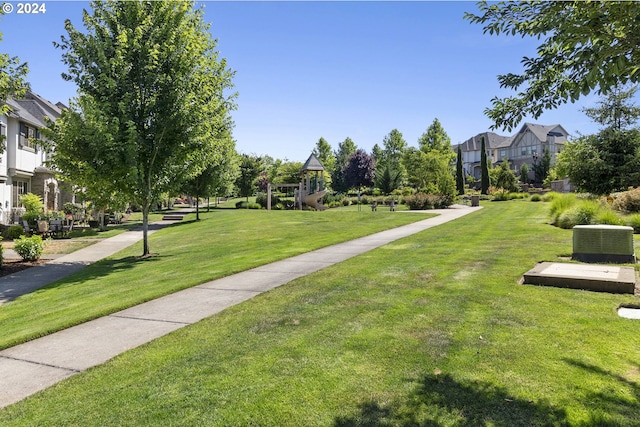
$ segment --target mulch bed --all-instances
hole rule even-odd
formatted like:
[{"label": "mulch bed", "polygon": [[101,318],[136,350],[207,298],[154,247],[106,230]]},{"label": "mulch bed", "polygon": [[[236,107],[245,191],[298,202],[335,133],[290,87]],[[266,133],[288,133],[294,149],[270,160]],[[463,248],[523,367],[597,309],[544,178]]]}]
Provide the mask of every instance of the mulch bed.
[{"label": "mulch bed", "polygon": [[4,259],[2,265],[0,268],[0,277],[13,274],[28,268],[39,265],[43,264],[47,261],[41,259],[37,261],[25,261],[18,259]]}]

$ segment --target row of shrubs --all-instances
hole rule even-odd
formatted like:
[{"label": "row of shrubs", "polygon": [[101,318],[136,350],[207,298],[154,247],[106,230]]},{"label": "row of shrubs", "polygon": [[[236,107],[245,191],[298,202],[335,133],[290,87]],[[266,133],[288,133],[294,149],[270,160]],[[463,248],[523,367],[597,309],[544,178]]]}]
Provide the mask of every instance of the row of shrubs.
[{"label": "row of shrubs", "polygon": [[[365,194],[361,194],[358,201],[358,196],[342,194],[328,194],[323,197],[323,204],[329,208],[333,208],[358,204],[358,202],[362,205],[372,205],[375,201],[379,206],[395,204],[406,204],[410,209],[415,210],[436,209],[445,208],[453,204],[455,197],[448,195],[439,195],[419,193],[408,195],[393,194],[389,196],[380,196]],[[267,194],[261,193],[256,196],[256,202],[240,201],[236,203],[236,208],[241,209],[267,209]],[[291,209],[295,209],[295,202],[290,198],[282,198],[277,194],[271,194],[271,206],[273,210]]]},{"label": "row of shrubs", "polygon": [[262,207],[259,203],[255,202],[240,201],[235,204],[237,209],[262,209]]},{"label": "row of shrubs", "polygon": [[453,204],[454,200],[453,196],[449,195],[440,195],[430,194],[418,193],[413,195],[407,196],[403,199],[410,210],[417,210],[440,209],[445,208]]},{"label": "row of shrubs", "polygon": [[539,199],[550,203],[549,214],[551,224],[564,229],[570,229],[577,225],[603,224],[612,225],[625,225],[630,226],[634,229],[634,233],[640,233],[640,189],[635,189],[630,191],[615,194],[605,197],[594,197],[590,195],[580,195],[573,193],[562,194],[551,192],[539,197]]}]

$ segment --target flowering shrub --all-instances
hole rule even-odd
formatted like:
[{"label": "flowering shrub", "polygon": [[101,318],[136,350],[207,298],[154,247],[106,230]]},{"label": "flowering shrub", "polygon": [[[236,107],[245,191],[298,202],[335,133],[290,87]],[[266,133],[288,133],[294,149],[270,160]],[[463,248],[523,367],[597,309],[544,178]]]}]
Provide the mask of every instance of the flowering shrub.
[{"label": "flowering shrub", "polygon": [[43,251],[43,242],[41,236],[35,235],[36,236],[28,237],[22,236],[18,239],[13,240],[15,241],[14,249],[20,256],[24,261],[34,261],[38,260],[41,256]]}]

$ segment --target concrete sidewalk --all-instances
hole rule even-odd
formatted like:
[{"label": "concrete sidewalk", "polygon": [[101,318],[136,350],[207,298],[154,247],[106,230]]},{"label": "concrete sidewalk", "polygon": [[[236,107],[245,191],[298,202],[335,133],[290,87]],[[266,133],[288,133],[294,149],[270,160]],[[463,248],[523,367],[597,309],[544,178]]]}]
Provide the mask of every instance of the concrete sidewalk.
[{"label": "concrete sidewalk", "polygon": [[[324,248],[199,285],[17,346],[0,351],[0,408],[19,401],[68,377],[105,362],[119,354],[210,316],[262,293],[298,278],[402,238],[461,217],[479,209],[465,206],[431,211],[439,216]],[[97,244],[51,262],[45,278],[40,271],[28,273],[30,269],[19,273],[24,281],[41,283],[47,279],[51,282],[51,274],[73,271],[100,257],[98,251],[111,254],[137,241],[135,232],[129,232],[104,241],[102,247],[96,248]],[[0,282],[3,295],[11,295],[11,290],[3,286]]]},{"label": "concrete sidewalk", "polygon": [[[141,240],[143,236],[142,230],[136,230],[128,231],[111,238],[103,240],[95,244],[66,255],[55,258],[44,264],[27,269],[8,276],[0,277],[0,306],[20,296],[31,292],[65,277],[81,269],[90,264],[112,255],[129,246]],[[149,235],[167,225],[173,224],[177,221],[159,221],[149,225]]]}]

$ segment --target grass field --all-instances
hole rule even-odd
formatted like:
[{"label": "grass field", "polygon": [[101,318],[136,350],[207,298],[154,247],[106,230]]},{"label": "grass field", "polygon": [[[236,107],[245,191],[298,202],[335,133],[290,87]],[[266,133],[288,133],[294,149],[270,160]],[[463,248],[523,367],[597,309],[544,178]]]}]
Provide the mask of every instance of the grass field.
[{"label": "grass field", "polygon": [[[0,425],[161,426],[638,426],[640,418],[640,350],[638,344],[640,322],[617,317],[616,308],[621,303],[639,302],[635,296],[518,285],[519,278],[538,261],[555,261],[571,252],[571,232],[547,225],[546,204],[523,201],[487,203],[478,212],[398,241],[297,280],[125,354],[0,411]],[[158,233],[152,246],[162,254],[172,242],[188,253],[191,242],[183,242],[169,233]],[[243,242],[242,237],[223,235],[225,230],[213,229],[199,238],[219,242]],[[104,273],[102,279],[114,277],[124,281],[135,275],[137,266]],[[296,231],[300,225],[285,212],[279,221],[283,228]],[[237,221],[253,221],[258,212],[238,217]],[[201,247],[197,258],[209,252]],[[207,249],[215,253],[215,243]]]},{"label": "grass field", "polygon": [[189,214],[184,221],[168,227],[150,236],[150,248],[157,256],[145,260],[138,257],[142,252],[141,242],[113,256],[88,267],[71,276],[0,307],[0,348],[5,348],[107,314],[183,289],[254,267],[329,245],[426,218],[432,214],[398,214],[378,212],[275,212],[227,209],[201,214],[202,221],[193,221],[194,214]]}]

